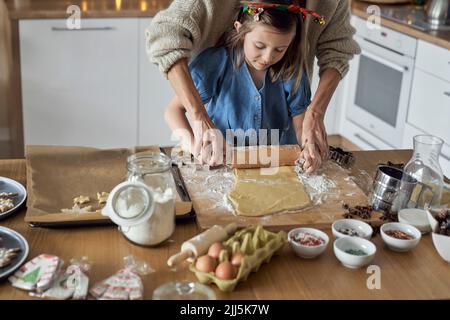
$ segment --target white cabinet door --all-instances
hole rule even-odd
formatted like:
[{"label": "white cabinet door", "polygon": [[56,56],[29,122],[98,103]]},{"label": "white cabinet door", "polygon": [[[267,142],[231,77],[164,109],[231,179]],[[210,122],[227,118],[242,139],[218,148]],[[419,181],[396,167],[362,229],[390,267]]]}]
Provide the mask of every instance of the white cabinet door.
[{"label": "white cabinet door", "polygon": [[408,113],[407,122],[424,131],[439,137],[450,145],[450,129],[449,125],[450,117],[450,83],[443,80],[421,70],[416,68],[414,76]]},{"label": "white cabinet door", "polygon": [[437,46],[419,39],[418,44],[416,62],[416,67],[422,70],[441,78],[446,81],[450,83],[450,50],[443,48]]},{"label": "white cabinet door", "polygon": [[19,24],[20,36],[22,89],[25,144],[77,145],[105,148],[134,146],[137,142],[138,73],[136,60],[138,56],[137,42],[138,32],[138,19],[83,19],[81,30],[68,30],[64,19],[21,20]]},{"label": "white cabinet door", "polygon": [[157,66],[149,62],[145,48],[145,29],[149,26],[151,19],[145,18],[139,19],[139,125],[139,132],[138,145],[151,145],[155,144],[162,145],[173,145],[175,141],[171,141],[171,131],[165,122],[164,117],[164,111],[170,100],[175,94],[171,87],[169,82],[158,69]]}]

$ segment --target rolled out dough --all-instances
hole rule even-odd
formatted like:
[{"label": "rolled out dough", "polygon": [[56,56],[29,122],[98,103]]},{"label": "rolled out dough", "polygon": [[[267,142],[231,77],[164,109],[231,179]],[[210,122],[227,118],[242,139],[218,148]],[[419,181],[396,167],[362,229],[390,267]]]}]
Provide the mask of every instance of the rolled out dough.
[{"label": "rolled out dough", "polygon": [[234,207],[236,214],[244,216],[262,216],[276,213],[296,211],[311,205],[309,196],[294,170],[293,166],[278,167],[279,170],[274,174],[268,175],[262,175],[260,169],[234,169],[236,181],[234,186],[228,196]]}]

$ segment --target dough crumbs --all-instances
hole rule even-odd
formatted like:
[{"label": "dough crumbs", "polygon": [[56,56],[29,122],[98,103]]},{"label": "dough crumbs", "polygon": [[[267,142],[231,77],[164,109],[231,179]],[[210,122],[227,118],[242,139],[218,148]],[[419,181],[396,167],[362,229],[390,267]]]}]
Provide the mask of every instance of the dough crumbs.
[{"label": "dough crumbs", "polygon": [[88,196],[84,196],[80,195],[79,197],[74,198],[73,202],[74,202],[75,206],[77,204],[81,205],[82,204],[88,203],[90,202],[90,198]]},{"label": "dough crumbs", "polygon": [[100,192],[102,193],[97,193],[97,199],[99,204],[106,204],[109,194],[108,192]]},{"label": "dough crumbs", "polygon": [[76,204],[70,209],[61,209],[61,212],[64,213],[82,214],[83,213],[92,213],[92,206],[81,207],[77,204]]}]

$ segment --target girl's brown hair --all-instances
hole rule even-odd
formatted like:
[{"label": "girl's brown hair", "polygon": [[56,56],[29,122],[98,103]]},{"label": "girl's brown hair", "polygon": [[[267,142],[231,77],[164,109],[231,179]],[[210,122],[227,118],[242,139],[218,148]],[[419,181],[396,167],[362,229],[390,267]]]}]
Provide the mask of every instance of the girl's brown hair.
[{"label": "girl's brown hair", "polygon": [[[282,59],[274,65],[269,68],[269,72],[272,82],[280,80],[289,80],[296,76],[296,82],[293,91],[297,91],[301,83],[304,59],[303,53],[305,52],[304,44],[301,40],[303,21],[301,15],[286,11],[281,11],[273,9],[266,9],[259,15],[259,21],[254,21],[254,16],[247,13],[243,12],[243,6],[249,1],[241,1],[235,17],[234,21],[239,21],[242,25],[238,33],[233,26],[223,34],[217,46],[224,46],[231,52],[235,52],[236,56],[233,62],[236,69],[239,68],[244,60],[242,56],[242,50],[245,35],[250,32],[256,24],[262,23],[272,27],[282,32],[290,32],[295,29],[295,36]],[[286,0],[255,0],[250,3],[262,3],[293,4],[298,5],[298,1]]]}]

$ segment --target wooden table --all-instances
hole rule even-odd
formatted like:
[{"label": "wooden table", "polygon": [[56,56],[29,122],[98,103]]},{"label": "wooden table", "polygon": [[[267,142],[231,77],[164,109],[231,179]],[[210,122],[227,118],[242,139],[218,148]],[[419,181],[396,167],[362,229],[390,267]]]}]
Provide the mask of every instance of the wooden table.
[{"label": "wooden table", "polygon": [[[324,254],[314,260],[299,259],[286,244],[280,255],[274,257],[270,263],[263,265],[259,271],[250,275],[247,281],[239,284],[233,293],[223,293],[213,287],[219,299],[450,299],[450,265],[439,256],[434,247],[430,236],[426,234],[415,249],[406,253],[397,253],[385,248],[379,235],[372,240],[379,249],[372,264],[379,266],[381,270],[381,289],[368,289],[366,284],[370,275],[365,268],[354,270],[343,267],[334,255],[331,243]],[[16,230],[28,240],[30,247],[29,259],[43,253],[58,255],[67,262],[74,257],[88,256],[94,263],[90,275],[91,284],[109,277],[122,267],[122,258],[130,254],[146,261],[157,271],[143,278],[146,299],[151,299],[153,290],[165,282],[185,279],[197,280],[185,265],[171,271],[166,265],[167,258],[178,251],[182,242],[198,233],[195,224],[178,225],[171,240],[156,248],[139,247],[131,244],[121,235],[115,227],[88,227],[64,229],[34,229],[27,226],[24,221],[25,209],[16,214],[4,220],[0,221],[0,225]],[[357,159],[353,172],[364,170],[373,175],[377,164],[389,160],[395,162],[405,162],[410,158],[411,151],[377,151],[355,152]],[[0,165],[0,176],[6,176],[25,184],[25,160],[1,160]],[[3,280],[0,284],[0,299],[30,299],[27,293],[11,286],[7,281]]]}]

